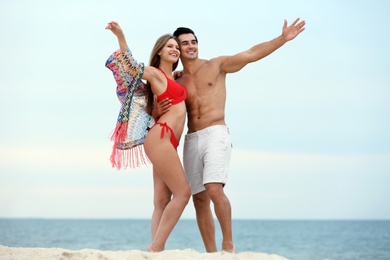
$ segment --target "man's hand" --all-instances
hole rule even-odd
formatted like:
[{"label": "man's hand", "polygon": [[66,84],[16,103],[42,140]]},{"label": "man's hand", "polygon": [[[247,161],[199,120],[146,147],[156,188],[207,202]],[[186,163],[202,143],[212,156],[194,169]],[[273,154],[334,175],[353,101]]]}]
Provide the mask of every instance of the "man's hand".
[{"label": "man's hand", "polygon": [[168,98],[164,99],[159,102],[157,102],[157,97],[158,96],[154,95],[154,104],[152,114],[153,118],[157,121],[162,115],[169,111],[171,106],[172,106],[172,100],[171,100]]},{"label": "man's hand", "polygon": [[182,71],[174,71],[173,76],[174,79],[176,80],[182,77]]},{"label": "man's hand", "polygon": [[289,26],[287,26],[287,21],[285,18],[282,32],[282,36],[286,39],[284,40],[289,41],[293,39],[299,34],[305,30],[304,25],[305,27],[305,21],[303,20],[299,22],[300,18],[298,18]]}]

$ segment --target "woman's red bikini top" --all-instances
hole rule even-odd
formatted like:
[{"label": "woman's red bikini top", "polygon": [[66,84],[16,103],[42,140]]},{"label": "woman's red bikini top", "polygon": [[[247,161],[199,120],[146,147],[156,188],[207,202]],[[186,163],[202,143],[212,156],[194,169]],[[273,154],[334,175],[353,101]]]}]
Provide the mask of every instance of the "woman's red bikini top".
[{"label": "woman's red bikini top", "polygon": [[169,79],[164,72],[160,69],[159,70],[163,72],[163,73],[167,79],[167,87],[166,91],[157,97],[158,102],[166,98],[171,99],[171,104],[174,105],[179,103],[185,100],[186,98],[186,89],[178,83],[173,80]]}]

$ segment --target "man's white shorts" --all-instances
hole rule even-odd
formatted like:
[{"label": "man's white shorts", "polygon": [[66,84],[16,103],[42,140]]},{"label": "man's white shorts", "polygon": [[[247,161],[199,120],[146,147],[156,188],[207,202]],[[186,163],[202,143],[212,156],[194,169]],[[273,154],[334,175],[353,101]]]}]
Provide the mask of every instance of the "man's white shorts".
[{"label": "man's white shorts", "polygon": [[232,146],[229,130],[225,125],[215,125],[187,135],[186,134],[185,139],[183,155],[183,162],[186,175],[193,195],[205,190],[204,185],[208,183],[221,183],[225,185],[227,180],[228,170]]}]

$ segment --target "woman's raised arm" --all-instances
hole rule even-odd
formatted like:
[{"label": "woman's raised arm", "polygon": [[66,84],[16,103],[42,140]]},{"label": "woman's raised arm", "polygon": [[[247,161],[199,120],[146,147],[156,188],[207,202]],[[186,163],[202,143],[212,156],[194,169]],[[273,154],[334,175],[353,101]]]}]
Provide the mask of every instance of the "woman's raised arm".
[{"label": "woman's raised arm", "polygon": [[122,29],[117,22],[113,21],[112,21],[108,23],[105,29],[110,30],[117,36],[119,45],[121,52],[125,52],[128,47],[124,34]]}]

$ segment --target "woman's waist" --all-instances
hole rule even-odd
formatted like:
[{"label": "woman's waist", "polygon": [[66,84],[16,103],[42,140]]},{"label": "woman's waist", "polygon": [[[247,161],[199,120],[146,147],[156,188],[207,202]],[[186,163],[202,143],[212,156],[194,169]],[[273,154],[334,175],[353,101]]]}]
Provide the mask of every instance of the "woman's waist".
[{"label": "woman's waist", "polygon": [[187,115],[187,111],[184,102],[181,104],[179,104],[171,106],[168,111],[163,114],[159,117],[158,121],[162,120],[172,122],[183,122],[183,125]]}]

